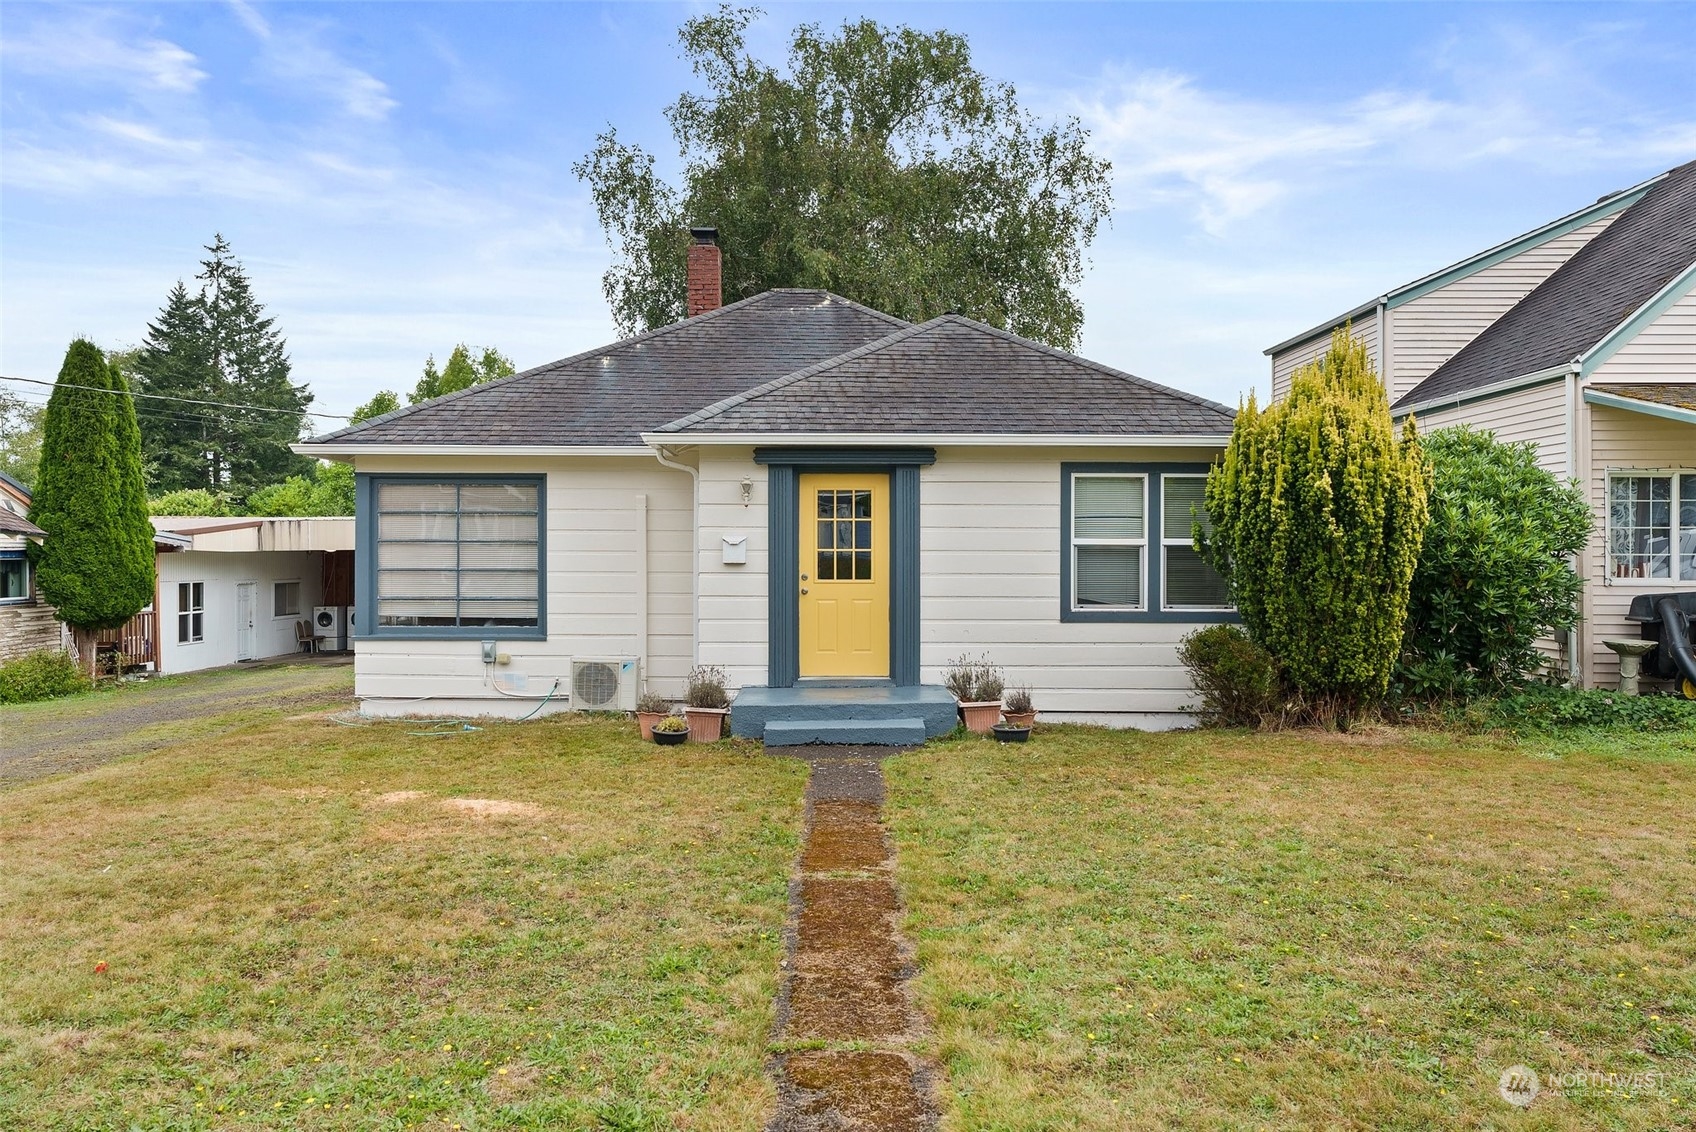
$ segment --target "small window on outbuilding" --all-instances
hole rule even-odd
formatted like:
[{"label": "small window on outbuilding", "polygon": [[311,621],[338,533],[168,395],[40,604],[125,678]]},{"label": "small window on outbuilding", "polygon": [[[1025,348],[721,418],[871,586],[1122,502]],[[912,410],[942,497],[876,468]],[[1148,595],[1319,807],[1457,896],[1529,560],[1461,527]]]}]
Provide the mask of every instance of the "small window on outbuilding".
[{"label": "small window on outbuilding", "polygon": [[273,617],[278,619],[297,617],[301,611],[301,582],[296,581],[278,581],[273,584]]}]

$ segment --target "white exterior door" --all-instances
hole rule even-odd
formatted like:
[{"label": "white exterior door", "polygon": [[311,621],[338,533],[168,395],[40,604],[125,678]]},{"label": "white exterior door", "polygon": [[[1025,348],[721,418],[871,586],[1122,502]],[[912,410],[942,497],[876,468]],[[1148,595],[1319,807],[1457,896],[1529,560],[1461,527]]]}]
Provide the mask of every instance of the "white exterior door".
[{"label": "white exterior door", "polygon": [[255,659],[255,618],[256,582],[240,582],[236,588],[236,660],[249,661]]}]

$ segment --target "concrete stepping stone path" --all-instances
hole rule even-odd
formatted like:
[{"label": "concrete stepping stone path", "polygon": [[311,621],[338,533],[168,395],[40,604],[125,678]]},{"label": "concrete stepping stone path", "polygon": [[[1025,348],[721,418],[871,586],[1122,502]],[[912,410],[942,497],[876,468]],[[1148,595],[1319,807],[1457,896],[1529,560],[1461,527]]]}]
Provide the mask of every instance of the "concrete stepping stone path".
[{"label": "concrete stepping stone path", "polygon": [[778,1111],[767,1132],[928,1132],[937,1122],[931,1066],[912,1051],[927,1029],[906,985],[913,972],[912,952],[900,932],[901,907],[893,876],[894,857],[880,818],[885,789],[880,761],[888,749],[820,747],[787,749],[784,754],[806,758],[812,768],[807,790],[806,833],[792,889],[786,973],[779,1001],[773,1072],[779,1093]]}]

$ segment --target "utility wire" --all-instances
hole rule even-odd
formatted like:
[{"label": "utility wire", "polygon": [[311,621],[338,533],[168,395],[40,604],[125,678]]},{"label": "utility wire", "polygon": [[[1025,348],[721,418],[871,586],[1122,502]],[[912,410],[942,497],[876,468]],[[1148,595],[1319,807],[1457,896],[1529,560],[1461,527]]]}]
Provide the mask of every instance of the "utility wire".
[{"label": "utility wire", "polygon": [[0,375],[0,380],[52,387],[60,387],[156,400],[249,411],[279,413],[295,416],[301,415],[341,421],[351,420],[350,416],[308,411],[276,408],[135,392],[127,390],[123,391],[46,381],[37,379]]},{"label": "utility wire", "polygon": [[[137,417],[155,421],[166,421],[194,425],[206,425],[225,420],[225,415],[209,411],[197,412],[191,409],[172,408],[168,406],[157,407],[141,406]],[[44,391],[22,390],[15,394],[21,403],[37,409],[44,409],[48,402],[48,396]]]}]

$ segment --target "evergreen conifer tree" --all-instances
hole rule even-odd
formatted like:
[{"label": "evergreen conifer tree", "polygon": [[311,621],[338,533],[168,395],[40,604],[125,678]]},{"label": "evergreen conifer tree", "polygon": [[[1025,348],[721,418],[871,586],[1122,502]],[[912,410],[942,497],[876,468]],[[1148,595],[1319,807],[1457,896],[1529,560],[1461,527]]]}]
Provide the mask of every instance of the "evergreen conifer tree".
[{"label": "evergreen conifer tree", "polygon": [[153,490],[163,492],[196,488],[242,496],[262,486],[311,469],[311,460],[293,454],[287,446],[301,435],[305,409],[313,398],[304,385],[292,385],[285,341],[254,295],[244,270],[221,235],[217,235],[201,265],[199,293],[193,293],[179,280],[134,358],[138,390],[157,395],[254,407],[254,411],[143,399],[140,411],[145,456]]},{"label": "evergreen conifer tree", "polygon": [[46,408],[41,469],[29,517],[46,532],[46,539],[32,550],[39,590],[72,630],[85,671],[93,673],[95,632],[120,626],[152,601],[155,580],[153,542],[142,475],[140,433],[127,385],[95,344],[81,338],[71,344]]}]

